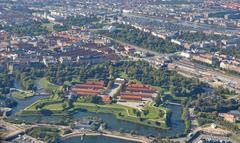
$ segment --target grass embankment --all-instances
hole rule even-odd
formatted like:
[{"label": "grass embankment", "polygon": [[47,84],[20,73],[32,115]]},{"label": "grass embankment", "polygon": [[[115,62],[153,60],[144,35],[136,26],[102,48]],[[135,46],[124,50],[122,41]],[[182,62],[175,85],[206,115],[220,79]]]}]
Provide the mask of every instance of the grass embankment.
[{"label": "grass embankment", "polygon": [[27,135],[29,135],[35,138],[37,138],[45,142],[53,143],[54,142],[60,142],[60,139],[62,135],[66,134],[71,133],[71,130],[67,129],[60,129],[51,127],[47,127],[44,126],[40,127],[35,127],[27,131]]},{"label": "grass embankment", "polygon": [[33,96],[33,93],[29,92],[25,92],[15,91],[11,93],[11,96],[16,99],[23,100],[28,98],[29,97]]},{"label": "grass embankment", "polygon": [[47,110],[51,111],[52,114],[59,115],[66,114],[66,112],[62,112],[63,108],[61,102],[62,104],[62,100],[61,99],[45,98],[43,99],[41,99],[35,102],[26,108],[22,111],[17,114],[17,115],[22,116],[38,115],[42,115],[41,110]]},{"label": "grass embankment", "polygon": [[62,111],[63,110],[63,106],[62,105],[58,103],[54,103],[54,104],[45,105],[42,109],[50,110],[54,111],[58,111],[61,110]]},{"label": "grass embankment", "polygon": [[[169,110],[165,108],[161,107],[154,107],[153,104],[146,104],[142,111],[125,106],[117,104],[99,105],[91,103],[87,103],[77,102],[74,103],[74,107],[69,110],[64,110],[62,105],[62,101],[63,100],[46,98],[47,99],[42,99],[37,101],[30,106],[26,108],[21,112],[17,115],[25,116],[34,115],[42,115],[41,111],[44,110],[50,111],[52,115],[62,115],[67,114],[79,109],[83,109],[89,111],[89,112],[114,114],[118,119],[136,123],[148,126],[165,129],[170,129],[167,125],[167,117],[169,113]],[[41,109],[39,109],[38,105],[42,105]],[[144,114],[144,111],[148,111],[146,112]]]},{"label": "grass embankment", "polygon": [[[132,122],[148,126],[165,129],[170,129],[168,128],[166,118],[169,111],[162,108],[147,106],[143,109],[146,110],[148,110],[148,114],[145,114],[145,116],[143,111],[139,111],[135,109],[125,106],[117,104],[105,105],[98,105],[90,103],[75,103],[74,105],[74,109],[84,109],[90,112],[105,113],[107,113],[114,114],[118,119]],[[137,114],[136,116],[136,112],[139,112],[138,116]],[[160,113],[162,113],[162,116],[160,116]]]}]

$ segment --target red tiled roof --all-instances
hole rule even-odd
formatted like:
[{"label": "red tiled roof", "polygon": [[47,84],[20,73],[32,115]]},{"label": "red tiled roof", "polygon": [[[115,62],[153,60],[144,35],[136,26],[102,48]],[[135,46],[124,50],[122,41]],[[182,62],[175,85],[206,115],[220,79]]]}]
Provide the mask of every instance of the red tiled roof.
[{"label": "red tiled roof", "polygon": [[138,96],[144,98],[152,98],[153,95],[149,93],[144,93],[130,92],[121,92],[121,96]]},{"label": "red tiled roof", "polygon": [[236,3],[232,2],[230,2],[226,4],[227,7],[236,9],[239,8],[240,8],[240,3],[234,2]]},{"label": "red tiled roof", "polygon": [[109,104],[110,102],[110,96],[106,95],[102,97],[102,100],[105,104]]},{"label": "red tiled roof", "polygon": [[81,96],[97,96],[98,94],[98,93],[84,92],[74,92],[76,95]]},{"label": "red tiled roof", "polygon": [[98,93],[98,91],[96,90],[88,89],[74,88],[71,90],[74,92],[85,92],[94,93]]},{"label": "red tiled roof", "polygon": [[78,84],[74,86],[74,88],[78,88],[91,89],[91,88],[99,90],[99,89],[103,89],[105,87],[100,85],[96,85],[82,84]]},{"label": "red tiled roof", "polygon": [[95,82],[93,81],[88,81],[84,84],[91,85],[99,85],[104,86],[104,81]]},{"label": "red tiled roof", "polygon": [[89,82],[87,82],[83,84],[79,84],[75,85],[72,89],[72,92],[75,93],[80,96],[89,96],[87,95],[93,96],[97,96],[99,94],[99,90],[103,89],[104,87],[104,83],[103,81],[97,82],[87,81]]},{"label": "red tiled roof", "polygon": [[128,100],[142,100],[142,97],[140,96],[122,96],[119,98],[123,99]]},{"label": "red tiled roof", "polygon": [[128,84],[128,87],[138,87],[136,88],[142,87],[140,88],[147,87],[143,84],[139,84],[135,83],[137,84],[133,83],[135,84]]},{"label": "red tiled roof", "polygon": [[126,90],[131,91],[138,91],[145,92],[149,92],[153,93],[155,91],[149,88],[144,88],[146,87],[142,88],[129,87],[128,86]]}]

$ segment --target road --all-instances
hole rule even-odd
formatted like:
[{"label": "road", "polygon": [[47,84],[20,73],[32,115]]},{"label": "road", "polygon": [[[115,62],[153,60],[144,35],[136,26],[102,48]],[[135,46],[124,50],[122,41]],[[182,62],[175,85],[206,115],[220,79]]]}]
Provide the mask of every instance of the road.
[{"label": "road", "polygon": [[[173,69],[170,70],[174,70],[178,72],[181,72],[183,76],[190,77],[200,78],[200,81],[206,82],[212,85],[214,84],[213,81],[220,81],[223,83],[223,87],[232,90],[236,91],[236,93],[240,94],[240,77],[235,76],[226,74],[217,70],[200,64],[194,63],[187,59],[182,59],[184,60],[174,60],[172,64],[179,68]],[[143,52],[148,52],[156,56],[161,57],[170,57],[174,55],[175,55],[175,53],[169,54],[163,54],[147,49],[142,48],[138,46],[133,45],[123,42],[116,40],[110,37],[108,37],[104,36],[120,44],[125,46],[129,46]],[[140,60],[137,58],[133,60]],[[191,77],[189,74],[189,73],[193,75]]]},{"label": "road", "polygon": [[[219,80],[223,83],[223,87],[232,90],[236,91],[236,93],[240,94],[240,77],[232,76],[234,75],[229,75],[219,71],[219,70],[214,69],[200,64],[194,63],[187,59],[182,59],[184,60],[175,60],[173,61],[173,65],[177,66],[179,68],[174,69],[170,69],[173,70],[183,73],[182,75],[187,77],[191,77],[189,75],[190,72],[192,75],[192,77],[199,78],[200,80],[201,81],[209,83],[211,85],[215,84],[212,82],[215,81],[219,81]],[[120,44],[125,46],[129,46],[143,52],[148,52],[152,54],[161,58],[162,57],[170,57],[177,54],[174,53],[170,54],[163,54],[147,49],[142,48],[138,46],[133,45],[123,42],[116,40],[110,37],[106,37]],[[133,60],[140,60],[137,58]]]},{"label": "road", "polygon": [[7,129],[7,131],[1,136],[1,140],[9,140],[14,138],[18,136],[19,135],[25,134],[26,131],[32,128],[37,127],[45,126],[46,127],[51,127],[65,129],[70,129],[70,127],[68,126],[55,125],[49,124],[37,124],[31,125],[19,124],[15,124],[9,123],[5,121],[2,119],[0,119],[0,126],[1,126]]},{"label": "road", "polygon": [[[134,17],[144,19],[150,21],[156,21],[162,23],[164,23],[169,22],[174,24],[181,25],[183,27],[187,27],[189,29],[200,31],[209,30],[215,32],[219,32],[227,34],[239,34],[239,28],[227,27],[225,27],[217,25],[205,24],[193,22],[183,20],[179,20],[171,18],[158,17],[154,16],[145,15],[132,13],[124,14],[124,16],[130,17]],[[180,28],[179,30],[181,30]]]},{"label": "road", "polygon": [[115,93],[116,94],[120,87],[120,84],[115,84],[115,82],[112,88],[111,87],[109,94],[108,92],[109,96],[114,97]]},{"label": "road", "polygon": [[114,138],[125,140],[134,141],[142,143],[150,143],[152,140],[144,136],[136,135],[132,135],[127,133],[123,133],[108,131],[96,132],[89,130],[74,130],[72,133],[68,134],[67,134],[63,136],[62,137],[63,140],[73,137],[78,136],[104,136]]},{"label": "road", "polygon": [[189,76],[191,73],[193,77],[197,77],[198,78],[202,81],[204,82],[208,82],[211,85],[218,81],[223,83],[223,87],[233,90],[240,94],[240,77],[238,77],[231,75],[226,74],[218,70],[204,66],[199,64],[193,63],[189,60],[185,60],[187,59],[183,60],[173,61],[174,62],[170,65],[176,66],[176,68],[170,70],[176,70],[174,71],[185,73]]},{"label": "road", "polygon": [[[123,133],[108,131],[105,130],[100,133],[100,132],[91,131],[91,130],[84,129],[82,130],[73,130],[73,132],[62,136],[62,139],[65,139],[76,136],[97,136],[101,135],[103,136],[121,139],[126,140],[135,141],[143,143],[150,143],[152,140],[144,136],[136,135],[132,135],[127,133]],[[6,127],[6,128],[8,131],[1,136],[1,140],[9,140],[18,137],[18,135],[23,135],[28,130],[35,127],[41,127],[41,126],[58,128],[63,129],[70,129],[70,127],[69,126],[65,126],[48,124],[36,124],[32,125],[18,124],[14,124],[6,122],[5,121],[1,119],[0,121],[0,125]]]}]

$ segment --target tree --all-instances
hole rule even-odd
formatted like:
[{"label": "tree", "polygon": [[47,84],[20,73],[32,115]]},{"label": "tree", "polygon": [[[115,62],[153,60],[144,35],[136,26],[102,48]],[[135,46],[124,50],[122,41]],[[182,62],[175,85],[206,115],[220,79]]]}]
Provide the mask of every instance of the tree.
[{"label": "tree", "polygon": [[71,123],[70,126],[71,129],[74,129],[75,128],[75,124]]},{"label": "tree", "polygon": [[101,104],[102,102],[102,97],[98,96],[95,96],[91,97],[91,103],[97,104]]},{"label": "tree", "polygon": [[69,30],[67,29],[69,28],[65,25],[61,25],[57,24],[53,26],[53,29],[58,32],[65,31]]},{"label": "tree", "polygon": [[156,106],[160,106],[158,105],[162,104],[162,100],[160,95],[158,94],[155,98],[154,100],[156,104]]},{"label": "tree", "polygon": [[113,85],[114,82],[112,80],[108,82],[107,89],[110,90]]},{"label": "tree", "polygon": [[131,130],[130,133],[132,135],[136,134],[136,130]]},{"label": "tree", "polygon": [[44,104],[43,103],[39,103],[35,106],[36,110],[39,110],[44,107]]},{"label": "tree", "polygon": [[119,116],[123,116],[121,112],[118,113]]},{"label": "tree", "polygon": [[136,114],[137,109],[136,111],[136,109],[132,109],[134,114]]},{"label": "tree", "polygon": [[158,126],[162,125],[161,124],[161,123],[157,121],[154,123]]},{"label": "tree", "polygon": [[123,128],[119,128],[119,132],[122,133],[124,132],[124,129]]},{"label": "tree", "polygon": [[161,110],[159,110],[159,117],[161,117],[162,118],[165,114],[165,112]]},{"label": "tree", "polygon": [[65,102],[63,103],[62,104],[62,108],[65,109],[66,109],[67,105]]},{"label": "tree", "polygon": [[141,116],[141,112],[140,111],[136,111],[136,116],[139,117]]},{"label": "tree", "polygon": [[[131,26],[125,25],[121,24],[123,25],[116,25],[122,30],[117,30],[113,32],[106,32],[102,33],[104,34],[115,39],[135,45],[148,49],[163,53],[170,53],[175,52],[177,51],[179,47],[171,43],[170,41],[166,40],[162,40],[161,38],[151,35],[151,33],[149,32],[144,32]],[[149,56],[152,56],[148,54],[146,54]]]},{"label": "tree", "polygon": [[147,116],[149,114],[149,110],[148,109],[144,109],[146,110],[143,110],[144,115]]},{"label": "tree", "polygon": [[106,123],[103,123],[102,126],[103,129],[107,129],[108,127]]},{"label": "tree", "polygon": [[73,107],[73,101],[70,99],[68,99],[67,104],[67,108],[69,109]]},{"label": "tree", "polygon": [[108,78],[112,79],[114,76],[114,70],[112,65],[110,65],[109,70],[109,75],[110,77]]}]

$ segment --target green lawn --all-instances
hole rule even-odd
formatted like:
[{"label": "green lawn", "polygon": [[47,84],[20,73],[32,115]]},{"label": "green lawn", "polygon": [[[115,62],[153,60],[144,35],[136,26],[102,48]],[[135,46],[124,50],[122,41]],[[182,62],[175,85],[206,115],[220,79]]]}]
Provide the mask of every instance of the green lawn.
[{"label": "green lawn", "polygon": [[58,103],[54,103],[56,104],[50,104],[43,107],[43,109],[52,110],[56,110],[54,111],[59,110],[63,110],[62,104]]},{"label": "green lawn", "polygon": [[119,74],[120,78],[128,79],[128,75],[123,72],[122,72]]},{"label": "green lawn", "polygon": [[40,126],[42,127],[36,127],[29,129],[26,133],[26,134],[31,136],[35,138],[38,138],[45,142],[58,142],[57,139],[59,139],[63,132],[63,130],[56,128],[49,127],[45,126]]},{"label": "green lawn", "polygon": [[165,119],[164,118],[165,112],[164,111],[159,109],[160,108],[154,107],[148,107],[150,106],[146,107],[145,109],[149,110],[149,114],[146,115],[146,118],[154,119],[159,120],[159,118]]},{"label": "green lawn", "polygon": [[57,103],[59,103],[57,104],[61,103],[62,100],[49,98],[46,98],[38,100],[29,106],[24,109],[24,110],[28,111],[26,110],[31,111],[36,111],[36,106],[39,104],[45,104],[45,106]]},{"label": "green lawn", "polygon": [[[105,113],[109,113],[113,114],[119,119],[137,123],[154,127],[161,128],[168,128],[166,124],[166,114],[168,114],[168,112],[164,109],[163,109],[156,107],[151,107],[149,106],[145,107],[149,110],[149,114],[148,114],[145,116],[142,111],[141,114],[138,118],[136,115],[133,110],[135,109],[129,107],[117,104],[103,105],[98,105],[90,103],[75,103],[74,106],[75,109],[82,108],[80,109],[85,109],[91,112]],[[161,117],[157,114],[155,114],[161,111],[164,115]],[[154,123],[158,122],[162,125],[157,125]],[[139,120],[142,119],[142,121]]]},{"label": "green lawn", "polygon": [[124,111],[124,108],[120,105],[116,104],[102,105],[98,105],[91,103],[80,103],[78,102],[74,104],[74,108],[76,109],[80,108],[85,109],[91,112],[99,112],[110,113],[114,113]]},{"label": "green lawn", "polygon": [[[166,123],[166,118],[169,110],[161,107],[154,107],[151,101],[150,103],[149,103],[143,108],[149,110],[149,113],[145,116],[143,112],[123,105],[117,104],[99,105],[91,103],[74,102],[74,107],[69,111],[73,111],[79,109],[84,109],[90,111],[88,112],[104,113],[108,113],[113,114],[119,119],[136,123],[153,127],[167,129],[169,128]],[[49,98],[45,98],[37,101],[30,106],[25,109],[22,115],[24,115],[24,113],[29,114],[27,113],[32,114],[36,113],[37,115],[38,111],[36,109],[36,105],[40,104],[44,104],[45,105],[41,108],[44,109],[50,110],[57,114],[63,112],[62,102],[64,102],[62,100]],[[140,113],[139,117],[137,117],[136,112],[140,112]]]}]

